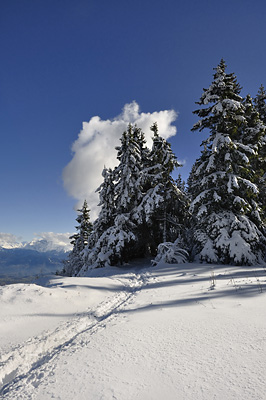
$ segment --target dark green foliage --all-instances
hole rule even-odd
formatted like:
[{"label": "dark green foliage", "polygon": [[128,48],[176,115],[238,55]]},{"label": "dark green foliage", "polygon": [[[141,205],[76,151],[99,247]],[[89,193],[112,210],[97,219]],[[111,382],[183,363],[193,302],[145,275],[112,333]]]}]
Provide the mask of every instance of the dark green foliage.
[{"label": "dark green foliage", "polygon": [[92,224],[90,221],[90,214],[89,216],[90,211],[88,207],[86,199],[83,204],[82,208],[77,210],[79,213],[76,219],[78,223],[76,227],[77,232],[70,237],[71,243],[73,245],[73,249],[69,254],[67,259],[63,261],[64,267],[61,273],[68,276],[76,276],[79,272],[83,266],[84,262],[82,251],[87,247],[88,243],[89,237],[92,231]]},{"label": "dark green foliage", "polygon": [[205,90],[198,103],[205,108],[194,111],[201,119],[194,125],[193,130],[208,128],[210,136],[203,144],[202,156],[194,164],[189,180],[189,190],[192,202],[191,209],[195,223],[194,235],[197,251],[201,260],[212,262],[218,262],[238,264],[250,264],[260,260],[263,238],[262,233],[263,229],[258,201],[259,191],[255,180],[256,173],[253,169],[257,161],[257,142],[261,135],[261,125],[257,114],[252,107],[251,99],[248,97],[244,102],[240,95],[240,87],[234,74],[227,74],[223,59],[215,70],[214,79],[209,88]]},{"label": "dark green foliage", "polygon": [[189,250],[190,259],[196,258],[209,263],[215,262],[242,265],[260,262],[265,253],[266,187],[266,94],[262,85],[253,103],[250,94],[244,99],[240,96],[241,88],[234,73],[226,73],[226,65],[223,59],[214,70],[213,80],[209,88],[203,89],[203,93],[197,104],[201,107],[193,112],[200,118],[191,130],[208,130],[209,136],[202,144],[201,156],[195,161],[186,185],[180,174],[175,181],[171,175],[180,165],[168,142],[159,135],[157,123],[152,124],[153,145],[151,150],[146,147],[144,133],[136,126],[130,124],[122,136],[120,146],[116,148],[118,164],[113,170],[104,168],[103,173],[103,182],[98,189],[101,210],[93,226],[89,225],[87,236],[81,233],[81,225],[86,219],[81,209],[83,217],[78,217],[78,231],[72,238],[73,250],[66,264],[65,273],[75,275],[80,269],[93,268],[122,264],[136,257],[156,256],[158,248],[160,252],[154,262],[186,262]]},{"label": "dark green foliage", "polygon": [[[193,113],[198,115],[201,119],[193,126],[192,131],[197,130],[201,131],[206,128],[210,129],[212,133],[215,126],[215,132],[228,132],[232,136],[237,136],[238,126],[241,125],[243,112],[242,106],[238,104],[242,99],[240,95],[241,87],[237,81],[236,76],[232,73],[228,74],[225,72],[226,68],[225,61],[222,59],[219,65],[215,69],[214,78],[211,86],[207,89],[203,89],[204,91],[200,99],[200,101],[195,103],[204,107],[196,110]],[[224,108],[228,105],[226,112],[226,118],[221,118]]]},{"label": "dark green foliage", "polygon": [[145,140],[143,132],[136,126],[129,125],[127,130],[123,133],[120,146],[116,148],[119,164],[113,171],[105,169],[103,173],[104,181],[99,189],[101,210],[99,216],[94,224],[85,256],[87,266],[98,267],[126,262],[134,258],[156,255],[158,245],[164,240],[173,241],[182,234],[185,218],[184,214],[188,211],[188,204],[185,194],[176,185],[171,175],[174,169],[179,165],[169,143],[158,134],[158,128],[155,123],[151,128],[154,134],[152,151],[145,146]]},{"label": "dark green foliage", "polygon": [[263,123],[266,124],[266,102],[265,104],[266,98],[266,93],[264,88],[263,85],[261,85],[257,94],[254,100],[254,103],[256,110],[259,114],[259,116]]}]

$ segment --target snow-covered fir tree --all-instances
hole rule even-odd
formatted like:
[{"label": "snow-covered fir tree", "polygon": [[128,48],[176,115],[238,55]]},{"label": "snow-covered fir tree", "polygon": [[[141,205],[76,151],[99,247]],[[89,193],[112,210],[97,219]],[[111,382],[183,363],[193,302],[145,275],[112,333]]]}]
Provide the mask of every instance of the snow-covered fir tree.
[{"label": "snow-covered fir tree", "polygon": [[260,119],[266,124],[266,93],[263,85],[261,85],[257,94],[254,100],[254,102],[256,110],[259,114]]},{"label": "snow-covered fir tree", "polygon": [[176,180],[175,179],[175,183],[178,189],[179,189],[183,192],[187,191],[186,190],[186,183],[182,178],[181,174],[178,174],[178,176]]},{"label": "snow-covered fir tree", "polygon": [[198,257],[203,261],[233,264],[253,264],[261,260],[264,248],[263,226],[259,206],[257,202],[259,193],[251,166],[251,160],[256,154],[256,149],[244,136],[252,132],[245,130],[248,126],[242,97],[240,95],[240,88],[235,75],[226,73],[226,66],[223,59],[215,70],[213,81],[209,88],[205,89],[198,104],[203,107],[193,112],[201,118],[194,126],[192,130],[202,130],[206,128],[210,130],[210,136],[203,144],[204,148],[201,156],[194,165],[189,185],[192,201],[190,209],[193,215],[195,224],[194,235]]},{"label": "snow-covered fir tree", "polygon": [[262,121],[258,112],[253,104],[252,96],[248,95],[243,99],[243,101],[245,120],[244,131],[242,137],[242,143],[250,145],[254,148],[256,154],[258,155],[259,149],[262,145],[262,138],[265,132],[265,125]]},{"label": "snow-covered fir tree", "polygon": [[[265,185],[264,177],[266,164],[265,160],[266,156],[266,145],[265,136],[266,126],[260,118],[260,114],[259,113],[254,106],[251,96],[247,95],[243,102],[245,113],[246,124],[244,127],[244,131],[242,137],[242,141],[243,143],[251,146],[254,150],[254,154],[250,158],[250,165],[246,172],[248,177],[250,176],[258,186],[260,193],[260,195]],[[264,191],[265,194],[265,188]]]},{"label": "snow-covered fir tree", "polygon": [[156,123],[150,128],[154,132],[153,141],[153,146],[149,158],[149,164],[142,172],[142,181],[145,192],[141,202],[137,210],[139,220],[148,222],[148,227],[152,235],[152,240],[157,248],[159,243],[169,241],[174,241],[184,228],[187,209],[187,199],[184,192],[181,188],[178,188],[171,174],[177,168],[181,166],[178,162],[175,155],[172,150],[170,143],[160,136],[158,132],[158,127]]},{"label": "snow-covered fir tree", "polygon": [[84,265],[83,251],[88,244],[88,240],[90,235],[92,231],[92,224],[90,221],[90,210],[88,209],[88,205],[86,199],[83,204],[82,208],[77,210],[79,213],[76,219],[78,224],[76,227],[77,232],[74,235],[70,236],[71,244],[73,245],[73,249],[69,254],[67,259],[63,261],[64,266],[62,274],[68,276],[76,276]]},{"label": "snow-covered fir tree", "polygon": [[96,240],[110,227],[113,225],[116,214],[115,194],[114,173],[112,169],[104,167],[102,173],[103,179],[103,183],[96,190],[96,192],[99,192],[99,198],[100,202],[99,202],[98,206],[101,207],[99,215],[95,222],[93,226],[93,234],[91,239]]},{"label": "snow-covered fir tree", "polygon": [[128,260],[134,254],[136,254],[136,243],[137,239],[136,232],[136,225],[132,218],[132,212],[141,200],[142,196],[142,192],[139,183],[139,178],[142,168],[142,159],[146,153],[144,146],[144,136],[140,129],[130,124],[121,137],[121,145],[116,148],[117,152],[118,165],[112,172],[109,170],[104,170],[104,182],[100,187],[100,204],[102,207],[98,218],[94,224],[93,231],[89,245],[86,251],[86,262],[87,266],[101,267],[107,265],[112,265],[121,263]]},{"label": "snow-covered fir tree", "polygon": [[257,94],[254,100],[254,105],[255,109],[258,113],[259,119],[263,124],[263,129],[261,129],[262,135],[259,136],[257,146],[258,144],[258,161],[257,168],[256,172],[257,172],[258,183],[260,194],[260,202],[263,210],[264,222],[266,222],[266,171],[266,112],[266,93],[263,85],[261,85]]},{"label": "snow-covered fir tree", "polygon": [[116,195],[115,200],[117,213],[130,213],[133,209],[138,204],[142,197],[142,189],[140,185],[139,177],[143,167],[143,162],[142,158],[144,142],[143,135],[140,129],[136,126],[129,125],[127,131],[124,132],[121,139],[121,146],[116,147],[117,153],[117,159],[119,160],[119,164],[114,171],[114,178],[116,182],[115,189]]}]

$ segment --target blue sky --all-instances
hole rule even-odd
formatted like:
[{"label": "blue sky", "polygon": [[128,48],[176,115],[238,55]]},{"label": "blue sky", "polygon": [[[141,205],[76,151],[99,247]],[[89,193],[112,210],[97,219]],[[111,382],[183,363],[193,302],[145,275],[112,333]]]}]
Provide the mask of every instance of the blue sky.
[{"label": "blue sky", "polygon": [[204,133],[190,133],[195,118],[192,113],[204,87],[208,87],[212,79],[213,69],[223,56],[228,66],[228,72],[235,72],[242,87],[242,95],[250,94],[254,97],[261,83],[266,86],[266,54],[265,49],[266,27],[265,21],[266,5],[264,0],[251,1],[241,0],[193,0],[182,1],[174,0],[126,0],[0,0],[0,44],[1,52],[0,75],[0,128],[1,134],[0,157],[0,232],[12,233],[29,241],[36,232],[73,232],[76,214],[74,210],[78,197],[71,197],[64,186],[62,175],[65,168],[73,158],[72,145],[77,139],[83,123],[98,115],[103,120],[111,120],[120,114],[125,105],[135,100],[144,114],[174,109],[179,117],[172,123],[178,132],[169,139],[178,158],[186,162],[181,172],[186,178],[192,164],[199,155]]}]

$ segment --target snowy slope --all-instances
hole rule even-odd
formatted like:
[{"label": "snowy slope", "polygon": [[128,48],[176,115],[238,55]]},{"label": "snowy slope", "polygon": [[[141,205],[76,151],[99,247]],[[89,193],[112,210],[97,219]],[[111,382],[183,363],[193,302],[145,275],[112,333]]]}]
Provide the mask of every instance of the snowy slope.
[{"label": "snowy slope", "polygon": [[77,399],[182,400],[265,399],[266,341],[266,273],[262,267],[239,267],[184,264],[141,269],[135,265],[135,270],[112,268],[93,271],[94,277],[76,278],[54,277],[34,285],[19,284],[0,287],[0,378],[2,382],[1,394],[3,399]]}]

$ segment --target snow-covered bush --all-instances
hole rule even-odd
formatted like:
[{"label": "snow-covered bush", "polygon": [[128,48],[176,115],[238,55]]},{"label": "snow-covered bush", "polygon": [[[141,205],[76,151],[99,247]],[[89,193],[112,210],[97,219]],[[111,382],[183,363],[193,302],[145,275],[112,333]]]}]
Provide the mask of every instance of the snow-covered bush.
[{"label": "snow-covered bush", "polygon": [[166,242],[159,244],[158,249],[157,256],[152,262],[153,265],[156,265],[161,262],[164,263],[173,264],[177,264],[184,263],[188,262],[188,256],[189,258],[188,252],[184,249],[180,247],[180,242],[178,238],[174,243],[170,242]]}]

